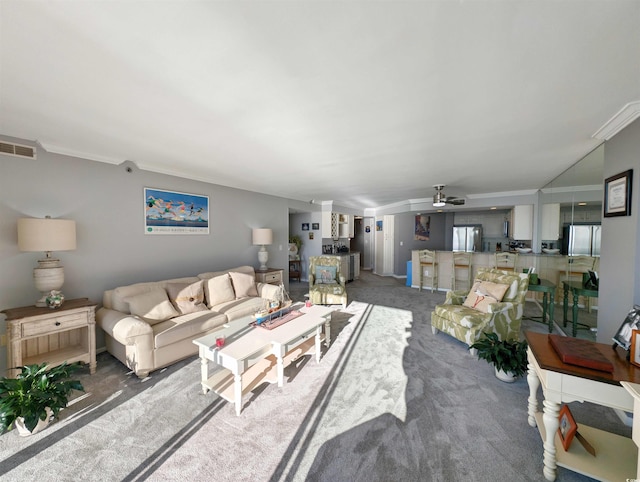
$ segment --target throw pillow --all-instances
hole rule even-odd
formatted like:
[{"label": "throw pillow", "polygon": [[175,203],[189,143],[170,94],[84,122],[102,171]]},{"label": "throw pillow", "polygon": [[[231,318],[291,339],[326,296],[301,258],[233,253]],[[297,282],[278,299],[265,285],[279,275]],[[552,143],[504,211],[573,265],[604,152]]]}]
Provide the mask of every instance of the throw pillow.
[{"label": "throw pillow", "polygon": [[235,300],[235,294],[229,274],[225,273],[225,274],[208,279],[204,283],[206,298],[208,307],[211,308],[219,304]]},{"label": "throw pillow", "polygon": [[488,281],[475,280],[474,284],[467,297],[463,305],[488,314],[488,308],[489,304],[502,301],[504,295],[509,287],[509,285],[498,284]]},{"label": "throw pillow", "polygon": [[161,287],[157,287],[145,293],[126,298],[125,300],[129,305],[129,310],[131,314],[138,316],[146,320],[151,324],[154,324],[172,318],[180,314],[173,306],[170,301],[165,290]]},{"label": "throw pillow", "polygon": [[199,281],[195,283],[171,283],[167,284],[166,289],[169,298],[174,307],[182,314],[192,313],[202,311],[207,311],[207,308],[204,303],[204,296],[203,281]]},{"label": "throw pillow", "polygon": [[316,284],[333,284],[337,283],[336,278],[337,267],[333,266],[316,266],[315,281]]},{"label": "throw pillow", "polygon": [[238,299],[249,297],[258,297],[258,294],[255,281],[255,277],[251,275],[243,273],[234,272],[230,272],[229,275],[230,275],[235,293],[235,298]]}]

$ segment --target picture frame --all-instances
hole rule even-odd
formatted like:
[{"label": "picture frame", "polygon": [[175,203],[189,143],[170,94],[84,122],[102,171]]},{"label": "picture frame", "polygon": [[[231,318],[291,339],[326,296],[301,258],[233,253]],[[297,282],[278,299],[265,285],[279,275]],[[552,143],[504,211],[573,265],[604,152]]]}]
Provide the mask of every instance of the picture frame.
[{"label": "picture frame", "polygon": [[628,313],[620,327],[613,338],[613,342],[629,352],[632,338],[632,332],[635,330],[640,330],[640,305],[634,305],[632,309]]},{"label": "picture frame", "polygon": [[312,223],[312,230],[319,230],[319,223]]},{"label": "picture frame", "polygon": [[634,171],[631,169],[610,177],[605,180],[604,191],[604,217],[625,216],[629,216],[631,213],[632,176]]},{"label": "picture frame", "polygon": [[631,334],[631,338],[630,361],[632,364],[640,367],[640,330],[634,329]]},{"label": "picture frame", "polygon": [[565,403],[562,407],[559,413],[558,420],[559,420],[558,435],[562,443],[564,449],[566,452],[569,448],[577,431],[577,425],[569,408]]},{"label": "picture frame", "polygon": [[209,234],[209,196],[145,187],[144,191],[144,231],[146,235],[171,235],[180,234],[184,235],[201,234]]},{"label": "picture frame", "polygon": [[302,228],[300,228],[304,231],[309,231],[309,223],[302,223]]}]

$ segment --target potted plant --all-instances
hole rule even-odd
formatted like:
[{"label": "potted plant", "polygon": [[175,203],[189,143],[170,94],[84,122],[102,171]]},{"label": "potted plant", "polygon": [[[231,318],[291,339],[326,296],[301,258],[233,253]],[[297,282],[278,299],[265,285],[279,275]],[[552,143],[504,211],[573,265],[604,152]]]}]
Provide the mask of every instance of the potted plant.
[{"label": "potted plant", "polygon": [[82,384],[76,380],[69,380],[70,375],[82,367],[80,363],[69,364],[65,363],[47,370],[47,363],[39,365],[35,364],[19,367],[21,371],[15,379],[4,377],[0,379],[0,434],[9,430],[14,423],[20,435],[29,435],[45,428],[52,417],[57,418],[60,410],[67,406],[69,396],[72,390],[84,391]]},{"label": "potted plant", "polygon": [[496,377],[505,382],[513,382],[518,377],[524,375],[527,371],[527,345],[526,341],[509,340],[499,340],[497,333],[484,333],[484,336],[469,347],[476,350],[479,359],[483,359],[494,365],[495,369]]},{"label": "potted plant", "polygon": [[292,235],[289,237],[289,241],[290,245],[296,245],[295,246],[295,251],[291,249],[293,247],[291,246],[290,247],[290,257],[293,256],[291,259],[298,259],[300,251],[302,244],[303,244],[302,239],[299,235]]}]

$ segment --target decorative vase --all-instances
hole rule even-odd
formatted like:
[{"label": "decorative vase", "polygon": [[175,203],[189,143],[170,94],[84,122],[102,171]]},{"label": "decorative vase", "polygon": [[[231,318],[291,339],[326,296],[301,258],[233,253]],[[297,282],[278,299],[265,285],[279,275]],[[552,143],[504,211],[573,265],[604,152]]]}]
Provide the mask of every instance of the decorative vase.
[{"label": "decorative vase", "polygon": [[498,379],[504,382],[511,383],[515,382],[516,378],[511,372],[506,372],[502,370],[498,370],[498,368],[495,368],[495,374]]},{"label": "decorative vase", "polygon": [[62,292],[57,290],[53,290],[46,296],[46,304],[49,308],[53,309],[58,308],[63,304],[65,298]]},{"label": "decorative vase", "polygon": [[19,417],[15,420],[14,424],[17,431],[20,436],[27,436],[35,434],[46,428],[49,424],[51,419],[52,413],[50,407],[45,408],[47,414],[45,420],[40,419],[37,424],[33,431],[29,431],[25,425],[23,417]]}]

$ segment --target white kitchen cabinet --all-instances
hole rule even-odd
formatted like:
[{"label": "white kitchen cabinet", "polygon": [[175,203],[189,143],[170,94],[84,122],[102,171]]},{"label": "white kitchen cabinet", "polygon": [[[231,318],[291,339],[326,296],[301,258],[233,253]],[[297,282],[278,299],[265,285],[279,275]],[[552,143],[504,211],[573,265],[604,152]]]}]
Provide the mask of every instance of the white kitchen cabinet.
[{"label": "white kitchen cabinet", "polygon": [[321,227],[322,238],[330,238],[336,240],[339,238],[338,217],[338,213],[328,212],[322,212],[322,229]]},{"label": "white kitchen cabinet", "polygon": [[516,205],[512,211],[512,229],[511,238],[515,240],[531,240],[533,237],[533,205]]},{"label": "white kitchen cabinet", "polygon": [[560,203],[550,203],[542,205],[542,219],[541,240],[556,240],[560,238]]}]

